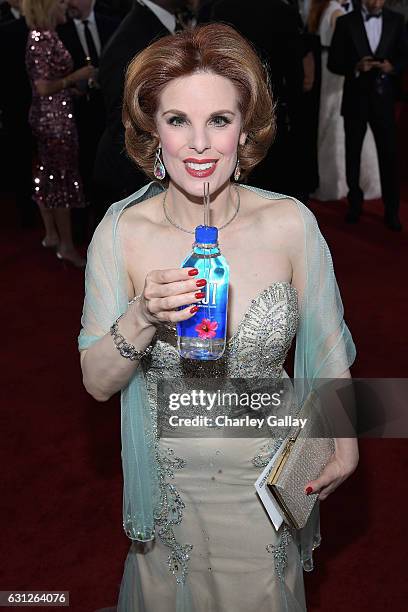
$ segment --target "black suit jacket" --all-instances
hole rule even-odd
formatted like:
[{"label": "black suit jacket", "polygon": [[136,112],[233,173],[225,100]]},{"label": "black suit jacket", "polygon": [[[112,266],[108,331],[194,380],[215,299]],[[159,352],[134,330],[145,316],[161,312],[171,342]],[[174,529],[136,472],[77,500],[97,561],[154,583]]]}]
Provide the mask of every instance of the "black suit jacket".
[{"label": "black suit jacket", "polygon": [[287,103],[292,121],[295,121],[296,109],[303,91],[303,42],[300,30],[299,16],[295,8],[287,4],[282,0],[258,0],[248,5],[248,0],[218,0],[213,6],[211,16],[214,21],[220,21],[229,23],[245,36],[256,48],[258,52],[269,63],[272,91],[276,100]]},{"label": "black suit jacket", "polygon": [[15,21],[16,19],[14,15],[11,10],[11,8],[7,1],[5,2],[0,5],[0,23],[6,23],[10,21]]},{"label": "black suit jacket", "polygon": [[99,69],[99,79],[101,86],[107,114],[107,124],[98,149],[95,167],[95,180],[111,192],[113,197],[130,194],[143,184],[144,178],[137,170],[135,164],[128,159],[125,151],[124,136],[124,129],[122,123],[122,110],[123,94],[126,68],[135,55],[149,45],[154,40],[170,33],[149,8],[136,2],[130,13],[124,18],[116,32],[107,45],[101,57]]},{"label": "black suit jacket", "polygon": [[21,122],[27,123],[28,113],[31,102],[31,86],[27,75],[25,61],[26,47],[28,35],[28,29],[24,18],[10,21],[0,25],[0,68],[3,84],[0,88],[0,106],[3,112],[7,124],[17,124]]},{"label": "black suit jacket", "polygon": [[[383,9],[383,23],[381,39],[375,53],[371,50],[364,25],[363,19],[360,9],[338,18],[328,57],[328,69],[333,72],[345,76],[341,111],[342,115],[367,116],[369,111],[381,114],[384,110],[392,108],[394,102],[398,78],[407,62],[408,53],[403,16],[387,9]],[[356,65],[364,56],[374,56],[379,59],[387,59],[394,67],[394,74],[380,76],[380,72],[374,69],[356,76]]]},{"label": "black suit jacket", "polygon": [[134,0],[96,0],[95,6],[95,10],[106,15],[117,18],[121,20],[127,15],[131,8]]},{"label": "black suit jacket", "polygon": [[[71,20],[57,28],[58,34],[64,45],[69,50],[74,62],[74,70],[86,65],[86,56],[80,42],[75,24],[73,20]],[[95,12],[95,19],[97,28],[101,43],[101,49],[102,51],[120,23],[119,20]]]},{"label": "black suit jacket", "polygon": [[133,8],[121,23],[116,32],[103,52],[100,63],[99,77],[102,88],[105,104],[109,118],[117,119],[121,111],[125,74],[127,66],[136,54],[147,47],[154,40],[170,33],[150,9],[136,2]]}]

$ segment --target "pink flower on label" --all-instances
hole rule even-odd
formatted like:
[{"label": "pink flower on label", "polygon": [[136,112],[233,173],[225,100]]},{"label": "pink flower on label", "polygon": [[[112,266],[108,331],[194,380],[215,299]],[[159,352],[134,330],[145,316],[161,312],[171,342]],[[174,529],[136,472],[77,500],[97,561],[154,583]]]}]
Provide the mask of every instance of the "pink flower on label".
[{"label": "pink flower on label", "polygon": [[199,338],[204,339],[210,339],[216,337],[216,331],[218,327],[218,323],[215,321],[211,322],[210,319],[202,319],[200,323],[196,325],[195,330],[198,334]]}]

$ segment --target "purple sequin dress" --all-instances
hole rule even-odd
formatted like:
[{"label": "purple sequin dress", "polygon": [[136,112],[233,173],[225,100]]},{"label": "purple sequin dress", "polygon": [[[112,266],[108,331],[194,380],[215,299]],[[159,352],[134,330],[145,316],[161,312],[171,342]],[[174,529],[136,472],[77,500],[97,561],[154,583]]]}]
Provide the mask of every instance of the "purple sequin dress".
[{"label": "purple sequin dress", "polygon": [[34,199],[39,204],[43,204],[45,208],[64,208],[81,207],[86,206],[78,166],[78,138],[74,118],[72,97],[68,88],[51,95],[40,97],[33,82],[40,79],[51,81],[62,78],[74,70],[71,56],[55,32],[46,30],[31,30],[29,34],[26,52],[26,62],[28,74],[32,85],[33,94],[29,117],[29,121],[38,146],[38,163],[34,177]]}]

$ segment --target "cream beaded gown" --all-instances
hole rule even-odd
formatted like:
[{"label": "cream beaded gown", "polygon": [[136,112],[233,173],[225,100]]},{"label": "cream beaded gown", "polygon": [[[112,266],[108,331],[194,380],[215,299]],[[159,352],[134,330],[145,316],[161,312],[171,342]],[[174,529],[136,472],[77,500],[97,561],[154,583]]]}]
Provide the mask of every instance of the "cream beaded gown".
[{"label": "cream beaded gown", "polygon": [[[119,612],[175,612],[177,582],[188,578],[191,596],[188,612],[246,612],[253,609],[259,612],[300,611],[305,609],[302,569],[295,534],[284,525],[277,533],[256,494],[254,483],[274,450],[281,441],[264,438],[209,438],[198,435],[194,437],[161,437],[159,443],[159,474],[162,494],[155,542],[133,543],[127,557],[118,606]],[[177,353],[175,332],[164,328],[160,329],[151,355],[143,363],[153,420],[160,419],[156,411],[156,383],[163,378],[187,377],[284,377],[283,363],[297,329],[298,319],[298,301],[296,289],[288,283],[276,282],[254,298],[236,333],[230,338],[223,358],[213,362],[198,362],[181,359]]]}]

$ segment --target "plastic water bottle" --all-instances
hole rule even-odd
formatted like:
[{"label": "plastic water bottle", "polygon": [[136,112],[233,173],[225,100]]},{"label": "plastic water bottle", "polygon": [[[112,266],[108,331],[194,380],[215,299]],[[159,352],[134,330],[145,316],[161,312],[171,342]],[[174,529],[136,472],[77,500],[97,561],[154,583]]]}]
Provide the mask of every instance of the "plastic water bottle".
[{"label": "plastic water bottle", "polygon": [[229,267],[225,258],[221,253],[218,244],[218,228],[211,226],[202,225],[195,228],[195,241],[192,252],[183,262],[181,267],[193,267],[198,269],[199,273],[197,278],[205,278],[208,284],[201,290],[206,292],[205,298],[197,304],[198,310],[193,317],[177,324],[178,342],[178,349],[181,356],[185,358],[200,360],[215,360],[221,357],[225,349],[227,328],[227,318],[229,275]]}]

